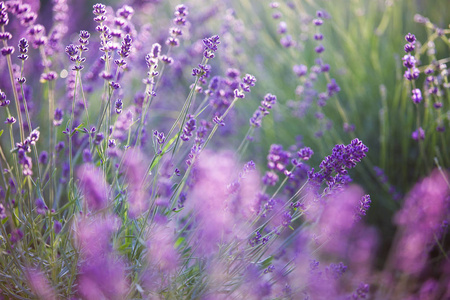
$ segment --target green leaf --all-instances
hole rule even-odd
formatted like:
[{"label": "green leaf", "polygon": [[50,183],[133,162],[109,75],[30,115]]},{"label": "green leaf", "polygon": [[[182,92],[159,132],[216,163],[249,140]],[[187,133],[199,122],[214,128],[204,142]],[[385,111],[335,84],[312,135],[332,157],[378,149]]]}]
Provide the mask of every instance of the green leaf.
[{"label": "green leaf", "polygon": [[178,132],[174,137],[170,140],[169,141],[163,149],[161,154],[157,157],[155,159],[152,164],[150,168],[150,171],[158,164],[162,157],[166,152],[168,152],[170,146],[174,143],[177,138],[179,134]]},{"label": "green leaf", "polygon": [[270,256],[268,257],[261,262],[261,264],[264,269],[271,265],[273,260],[273,256]]},{"label": "green leaf", "polygon": [[179,237],[175,243],[174,246],[175,250],[176,249],[185,241],[185,238],[183,237]]}]

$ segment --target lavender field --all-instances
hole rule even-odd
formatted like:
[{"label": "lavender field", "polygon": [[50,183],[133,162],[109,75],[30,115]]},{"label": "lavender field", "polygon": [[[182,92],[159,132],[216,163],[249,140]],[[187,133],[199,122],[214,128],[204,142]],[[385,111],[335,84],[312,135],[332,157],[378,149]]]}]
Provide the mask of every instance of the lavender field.
[{"label": "lavender field", "polygon": [[0,252],[0,299],[247,299],[396,299],[419,300],[450,299],[450,86],[448,70],[450,59],[450,18],[448,1],[370,0],[281,0],[277,2],[257,0],[112,0],[99,3],[88,0],[0,0]]}]

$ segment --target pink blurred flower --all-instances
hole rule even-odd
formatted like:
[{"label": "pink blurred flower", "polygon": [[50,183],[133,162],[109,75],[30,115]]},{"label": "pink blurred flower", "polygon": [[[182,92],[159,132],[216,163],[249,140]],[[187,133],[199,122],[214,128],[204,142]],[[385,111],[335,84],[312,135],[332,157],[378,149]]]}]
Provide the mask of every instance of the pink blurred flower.
[{"label": "pink blurred flower", "polygon": [[142,183],[146,174],[146,169],[149,165],[147,160],[141,151],[137,148],[133,148],[128,150],[125,155],[124,159],[123,164],[124,175],[128,184],[128,192],[129,214],[131,218],[136,218],[149,208],[149,204],[147,197],[146,189],[143,188]]},{"label": "pink blurred flower", "polygon": [[163,274],[171,273],[171,272],[175,271],[178,266],[180,258],[178,253],[175,247],[175,230],[166,224],[157,224],[151,229],[150,236],[147,242],[148,249],[148,253],[147,257],[150,264]]},{"label": "pink blurred flower", "polygon": [[323,243],[323,250],[337,255],[340,257],[344,257],[347,249],[349,239],[355,224],[355,214],[356,210],[359,206],[359,201],[363,195],[363,191],[360,187],[353,185],[336,194],[331,196],[326,203],[318,223],[317,234],[319,237],[319,243]]},{"label": "pink blurred flower", "polygon": [[217,154],[209,151],[204,151],[197,160],[195,172],[196,180],[191,194],[186,204],[188,210],[194,212],[197,224],[196,234],[196,238],[198,242],[198,251],[204,254],[211,254],[216,250],[219,243],[229,241],[233,238],[246,236],[248,227],[242,226],[250,216],[256,212],[257,194],[258,188],[256,175],[251,172],[246,173],[245,178],[241,177],[238,181],[234,181],[232,192],[230,194],[230,185],[238,175],[239,171],[237,164],[233,157],[232,153],[221,153]]},{"label": "pink blurred flower", "polygon": [[439,170],[435,170],[426,178],[416,184],[407,196],[402,209],[394,216],[394,223],[400,227],[399,231],[400,237],[395,249],[395,261],[398,268],[403,271],[411,274],[415,274],[421,271],[425,265],[427,260],[430,245],[433,241],[435,235],[439,230],[440,225],[448,213],[448,198],[450,195],[450,189],[448,185],[448,178],[447,174],[443,174]]},{"label": "pink blurred flower", "polygon": [[54,289],[51,286],[49,282],[44,273],[37,269],[27,269],[25,273],[27,279],[34,294],[40,299],[46,299],[50,300],[57,299]]},{"label": "pink blurred flower", "polygon": [[79,168],[76,173],[79,183],[78,183],[80,188],[83,192],[85,201],[90,209],[95,211],[103,209],[107,207],[108,203],[108,189],[107,184],[101,169],[97,167],[90,163],[86,163]]},{"label": "pink blurred flower", "polygon": [[72,230],[74,234],[76,244],[77,244],[81,251],[82,256],[86,258],[99,256],[106,252],[111,251],[110,239],[113,232],[117,231],[120,225],[120,220],[113,216],[105,217],[96,216],[89,218],[83,218],[76,222]]},{"label": "pink blurred flower", "polygon": [[120,220],[113,216],[103,217],[97,215],[92,218],[84,218],[78,221],[73,228],[76,243],[80,248],[81,257],[79,267],[79,274],[77,279],[78,285],[78,293],[85,299],[123,299],[128,291],[128,283],[126,279],[125,264],[121,257],[118,256],[113,249],[110,240],[112,234],[119,228]]}]

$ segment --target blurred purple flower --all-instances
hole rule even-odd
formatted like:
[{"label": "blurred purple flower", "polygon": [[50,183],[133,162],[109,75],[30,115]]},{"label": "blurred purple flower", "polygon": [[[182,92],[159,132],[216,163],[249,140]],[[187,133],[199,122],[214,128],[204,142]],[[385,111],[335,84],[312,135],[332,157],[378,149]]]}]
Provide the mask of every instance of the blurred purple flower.
[{"label": "blurred purple flower", "polygon": [[417,141],[420,140],[424,140],[425,138],[425,131],[421,128],[423,127],[419,127],[416,131],[414,131],[411,135],[412,138]]},{"label": "blurred purple flower", "polygon": [[142,152],[137,148],[133,148],[128,150],[125,154],[123,164],[123,169],[126,180],[128,184],[128,193],[129,213],[131,218],[135,218],[139,217],[142,213],[148,209],[150,203],[147,200],[146,191],[142,185],[144,179],[146,175],[146,168],[149,164],[146,159]]},{"label": "blurred purple flower", "polygon": [[79,248],[82,256],[79,267],[79,274],[77,278],[78,292],[84,299],[124,299],[128,289],[128,283],[126,279],[125,263],[113,250],[110,242],[111,236],[120,227],[120,220],[113,216],[100,217],[99,215],[92,218],[83,218],[76,223],[72,230],[75,235],[75,241]]},{"label": "blurred purple flower", "polygon": [[78,168],[76,173],[79,181],[78,184],[84,195],[84,198],[89,208],[90,209],[96,211],[106,208],[108,204],[108,190],[107,183],[104,177],[102,170],[89,163],[87,163]]},{"label": "blurred purple flower", "polygon": [[156,269],[163,273],[160,275],[170,275],[167,273],[171,273],[176,270],[180,262],[180,256],[174,246],[175,244],[175,232],[174,228],[171,228],[165,224],[157,224],[150,230],[150,236],[147,242],[148,251],[147,258],[150,264]]},{"label": "blurred purple flower", "polygon": [[6,210],[4,206],[2,206],[4,205],[0,203],[0,220],[4,219],[5,217],[6,219]]},{"label": "blurred purple flower", "polygon": [[33,292],[39,299],[43,299],[56,300],[57,298],[56,294],[54,290],[51,286],[48,280],[43,272],[37,269],[26,269],[25,274],[28,281]]},{"label": "blurred purple flower", "polygon": [[43,199],[42,198],[38,198],[35,200],[36,210],[36,211],[38,214],[45,215],[48,208]]},{"label": "blurred purple flower", "polygon": [[448,209],[448,204],[447,200],[450,195],[450,189],[448,185],[449,175],[442,173],[438,170],[434,170],[429,176],[416,184],[406,197],[405,203],[402,208],[395,216],[394,221],[400,228],[400,237],[397,241],[395,256],[395,265],[402,271],[411,274],[415,274],[421,271],[425,265],[427,260],[430,243],[434,241],[434,235],[439,229],[440,225],[446,216]]}]

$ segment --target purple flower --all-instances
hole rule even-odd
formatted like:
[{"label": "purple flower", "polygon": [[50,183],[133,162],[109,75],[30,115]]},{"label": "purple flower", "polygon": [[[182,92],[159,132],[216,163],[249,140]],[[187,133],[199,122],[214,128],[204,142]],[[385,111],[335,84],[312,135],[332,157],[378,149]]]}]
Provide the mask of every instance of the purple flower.
[{"label": "purple flower", "polygon": [[57,73],[53,71],[49,71],[48,73],[42,73],[41,78],[41,80],[45,82],[50,81],[54,81],[58,77]]},{"label": "purple flower", "polygon": [[327,184],[329,189],[336,187],[340,187],[348,183],[350,179],[347,174],[348,173],[347,169],[351,169],[366,156],[368,149],[359,139],[354,139],[349,145],[336,145],[333,149],[331,155],[326,157],[320,164],[321,171],[314,174],[314,169],[311,170],[308,175],[311,182],[319,186],[324,180]]},{"label": "purple flower", "polygon": [[407,80],[411,80],[410,81],[418,78],[420,74],[420,70],[418,68],[414,67],[414,68],[406,70],[404,76]]},{"label": "purple flower", "polygon": [[166,41],[166,45],[174,47],[177,47],[179,45],[179,41],[178,39],[173,37],[169,37]]},{"label": "purple flower", "polygon": [[79,168],[76,173],[78,180],[78,184],[84,195],[84,198],[90,210],[97,211],[106,208],[108,201],[108,189],[106,181],[104,177],[101,169],[96,167],[92,164],[86,163]]},{"label": "purple flower", "polygon": [[122,98],[121,100],[120,98],[116,100],[115,105],[115,111],[117,114],[121,114],[121,113],[123,109],[123,105]]},{"label": "purple flower", "polygon": [[343,125],[343,130],[346,132],[354,132],[355,130],[355,125],[353,124],[349,124],[345,122]]},{"label": "purple flower", "polygon": [[175,16],[180,17],[185,17],[189,14],[188,9],[184,4],[179,4],[181,5],[177,5],[175,9]]},{"label": "purple flower", "polygon": [[157,224],[151,229],[150,236],[147,242],[148,253],[147,256],[148,262],[163,274],[161,275],[167,275],[166,273],[175,271],[180,261],[180,256],[174,246],[176,238],[174,234],[175,230],[167,225],[163,224]]},{"label": "purple flower", "polygon": [[280,39],[280,43],[283,47],[288,48],[289,48],[295,45],[295,41],[293,40],[291,35],[285,35]]},{"label": "purple flower", "polygon": [[2,219],[6,218],[6,210],[4,206],[2,206],[4,205],[0,203],[0,220],[4,220]]},{"label": "purple flower", "polygon": [[119,89],[121,87],[119,83],[111,81],[110,84],[109,84],[112,89],[115,90]]},{"label": "purple flower", "polygon": [[422,99],[422,94],[420,89],[417,88],[412,90],[412,98],[413,102],[417,104],[421,102],[423,98]]},{"label": "purple flower", "polygon": [[424,267],[428,258],[429,244],[434,242],[434,235],[439,229],[440,225],[445,218],[448,210],[448,198],[450,195],[450,190],[448,186],[448,173],[442,173],[438,170],[434,170],[429,176],[416,184],[406,197],[404,204],[401,210],[395,215],[394,222],[401,228],[396,249],[394,253],[395,257],[394,261],[400,270],[409,274],[418,274]]},{"label": "purple flower", "polygon": [[138,148],[128,149],[125,155],[123,165],[123,169],[126,180],[128,184],[128,191],[129,213],[130,218],[137,218],[144,212],[148,209],[149,203],[147,199],[146,190],[142,185],[142,181],[146,175],[146,168],[148,164],[147,160],[143,153]]},{"label": "purple flower", "polygon": [[269,93],[267,94],[266,94],[263,101],[261,101],[261,105],[255,112],[250,120],[250,124],[255,127],[260,127],[263,117],[269,114],[269,111],[276,102],[277,100],[276,96]]},{"label": "purple flower", "polygon": [[292,221],[292,216],[287,210],[282,216],[282,220],[281,225],[284,227],[289,227]]},{"label": "purple flower", "polygon": [[65,144],[64,141],[60,141],[55,147],[55,151],[58,152],[59,152],[65,148]]},{"label": "purple flower", "polygon": [[[363,192],[361,188],[355,185],[351,185],[331,195],[327,200],[323,207],[319,207],[317,212],[318,216],[318,227],[314,232],[318,237],[318,243],[325,243],[323,250],[329,253],[332,253],[342,257],[346,253],[349,241],[352,237],[352,233],[357,224],[354,220],[355,211],[359,205]],[[321,204],[315,204],[313,202],[309,205],[313,205],[316,207]],[[322,213],[318,212],[323,209]]]},{"label": "purple flower", "polygon": [[93,6],[93,14],[98,15],[96,16],[100,15],[104,15],[106,12],[106,6],[102,4],[98,3],[94,5]]},{"label": "purple flower", "polygon": [[29,48],[28,41],[24,38],[22,38],[19,42],[19,49],[20,55],[17,57],[22,60],[26,60],[28,57],[27,53],[28,51],[28,46]]},{"label": "purple flower", "polygon": [[313,20],[313,24],[316,26],[321,26],[323,24],[323,20],[318,18],[317,18]]},{"label": "purple flower", "polygon": [[277,174],[275,172],[269,171],[271,172],[265,172],[267,173],[263,176],[262,180],[264,184],[264,185],[271,186],[275,186],[279,179]]},{"label": "purple flower", "polygon": [[405,36],[405,40],[408,42],[413,44],[414,42],[415,44],[416,39],[415,35],[410,33],[409,33]]},{"label": "purple flower", "polygon": [[320,45],[315,48],[315,52],[319,54],[325,51],[325,49],[323,45]]},{"label": "purple flower", "polygon": [[156,129],[153,133],[154,137],[155,137],[157,142],[159,145],[163,145],[165,142],[166,138],[164,133],[162,132],[158,132]]},{"label": "purple flower", "polygon": [[10,54],[14,53],[14,47],[10,46],[6,46],[8,47],[4,47],[1,49],[1,53],[3,56],[12,55]]},{"label": "purple flower", "polygon": [[125,5],[122,7],[116,12],[117,16],[119,16],[127,20],[130,20],[132,17],[134,13],[134,9],[130,6],[129,5]]},{"label": "purple flower", "polygon": [[357,210],[355,215],[355,219],[357,220],[361,219],[361,217],[366,215],[367,210],[370,208],[371,200],[370,195],[366,194],[361,198],[358,209]]},{"label": "purple flower", "polygon": [[60,126],[62,124],[63,118],[63,114],[64,114],[62,109],[56,108],[54,113],[53,124],[55,126]]},{"label": "purple flower", "polygon": [[294,73],[299,77],[305,76],[307,74],[307,70],[308,70],[307,66],[302,64],[303,65],[294,65],[293,68]]},{"label": "purple flower", "polygon": [[330,264],[329,267],[325,268],[326,277],[327,276],[328,276],[334,279],[337,279],[343,275],[347,269],[347,265],[346,267],[341,261],[339,264]]},{"label": "purple flower", "polygon": [[56,220],[54,220],[54,226],[53,226],[55,234],[57,234],[61,231],[62,227],[62,225],[60,221]]},{"label": "purple flower", "polygon": [[314,39],[318,41],[324,40],[323,39],[323,35],[319,33],[315,34],[314,35]]},{"label": "purple flower", "polygon": [[279,23],[277,32],[280,34],[283,34],[287,32],[287,26],[286,22],[283,21]]},{"label": "purple flower", "polygon": [[34,294],[40,299],[44,299],[55,300],[58,298],[57,297],[54,290],[51,286],[47,278],[43,272],[37,269],[26,269],[25,272],[26,277]]},{"label": "purple flower", "polygon": [[12,229],[11,236],[10,240],[12,244],[14,244],[18,242],[22,239],[24,234],[23,233],[21,229],[18,228],[13,230]]},{"label": "purple flower", "polygon": [[234,92],[234,97],[237,98],[245,98],[245,94],[238,89],[235,89]]},{"label": "purple flower", "polygon": [[118,219],[112,216],[102,217],[96,216],[95,218],[89,219],[85,218],[79,221],[76,225],[75,235],[76,241],[81,251],[82,258],[79,268],[79,274],[77,278],[77,289],[80,296],[84,299],[124,299],[128,289],[125,267],[123,260],[117,257],[112,248],[110,242],[111,236],[118,228],[120,224]]},{"label": "purple flower", "polygon": [[173,63],[173,58],[166,56],[168,55],[164,55],[162,56],[161,57],[161,61],[164,61],[162,62],[169,65]]},{"label": "purple flower", "polygon": [[3,123],[8,124],[10,124],[11,125],[15,123],[16,121],[16,119],[15,118],[11,116],[12,117],[7,118],[5,122]]},{"label": "purple flower", "polygon": [[104,140],[104,136],[103,132],[101,132],[95,135],[94,144],[96,145],[100,145],[103,140]]},{"label": "purple flower", "polygon": [[412,44],[409,43],[404,46],[404,51],[407,53],[414,51],[415,47],[415,46],[416,45]]},{"label": "purple flower", "polygon": [[257,176],[253,176],[255,172],[247,173],[246,177],[239,180],[240,186],[238,191],[230,195],[228,187],[236,173],[237,166],[232,153],[225,153],[215,154],[205,149],[196,160],[196,180],[189,201],[186,201],[186,210],[192,211],[196,226],[195,237],[200,247],[196,247],[195,251],[204,254],[214,254],[218,250],[221,243],[227,243],[239,236],[239,238],[243,238],[249,235],[248,227],[244,225],[251,215],[255,213],[255,196],[258,190],[258,180]]},{"label": "purple flower", "polygon": [[309,160],[314,153],[312,149],[309,147],[305,147],[301,149],[300,149],[297,154],[301,160]]},{"label": "purple flower", "polygon": [[42,198],[38,198],[35,200],[36,210],[36,211],[38,214],[45,215],[45,214],[48,209],[48,208],[45,203],[43,199]]},{"label": "purple flower", "polygon": [[118,50],[118,54],[123,58],[125,58],[129,56],[131,51],[132,41],[131,36],[128,34],[127,34],[121,43],[121,48],[119,52]]},{"label": "purple flower", "polygon": [[328,73],[330,69],[330,65],[328,64],[324,64],[320,66],[321,70],[321,72],[326,73],[327,71]]},{"label": "purple flower", "polygon": [[36,129],[35,129],[30,133],[30,137],[29,135],[28,140],[31,145],[35,145],[35,143],[39,140],[40,134],[40,132]]},{"label": "purple flower", "polygon": [[331,97],[340,91],[340,88],[336,82],[334,78],[332,78],[330,82],[327,85],[328,96]]},{"label": "purple flower", "polygon": [[414,131],[411,135],[412,138],[417,141],[418,140],[424,140],[425,138],[425,131],[421,128],[423,127],[419,127],[416,131]]},{"label": "purple flower", "polygon": [[[250,87],[251,87],[255,86],[256,80],[255,76],[248,74],[246,74],[242,79],[242,83],[241,81],[240,86],[244,92],[250,92]],[[236,95],[236,92],[235,93]]]},{"label": "purple flower", "polygon": [[66,55],[67,54],[69,56],[72,61],[76,61],[73,58],[77,55],[79,51],[78,50],[78,46],[71,44],[65,48]]},{"label": "purple flower", "polygon": [[0,2],[0,26],[8,25],[9,21],[9,17],[7,12],[6,9],[4,2],[2,2],[4,1]]},{"label": "purple flower", "polygon": [[0,107],[4,107],[9,105],[11,101],[6,99],[6,95],[0,88]]},{"label": "purple flower", "polygon": [[159,58],[159,57],[161,53],[161,45],[157,43],[156,43],[152,45],[151,52],[150,51],[151,57],[156,59]]},{"label": "purple flower", "polygon": [[214,36],[211,36],[213,37],[203,39],[202,41],[204,45],[204,57],[209,59],[214,57],[214,52],[216,52],[220,43],[218,34]]},{"label": "purple flower", "polygon": [[403,64],[406,68],[410,69],[414,67],[415,67],[416,61],[415,57],[410,54],[406,54],[402,59],[403,60]]},{"label": "purple flower", "polygon": [[284,151],[282,146],[277,144],[272,144],[269,151],[267,158],[268,161],[267,166],[270,170],[274,170],[279,172],[283,172],[287,169],[286,168],[290,163],[291,154],[287,151]]},{"label": "purple flower", "polygon": [[92,157],[89,149],[85,148],[87,149],[84,149],[82,154],[83,158],[83,162],[86,163],[92,162]]},{"label": "purple flower", "polygon": [[189,115],[189,119],[186,123],[183,129],[183,132],[180,138],[184,141],[189,141],[190,137],[192,137],[192,134],[193,132],[196,128],[196,121],[194,116],[193,115]]}]

